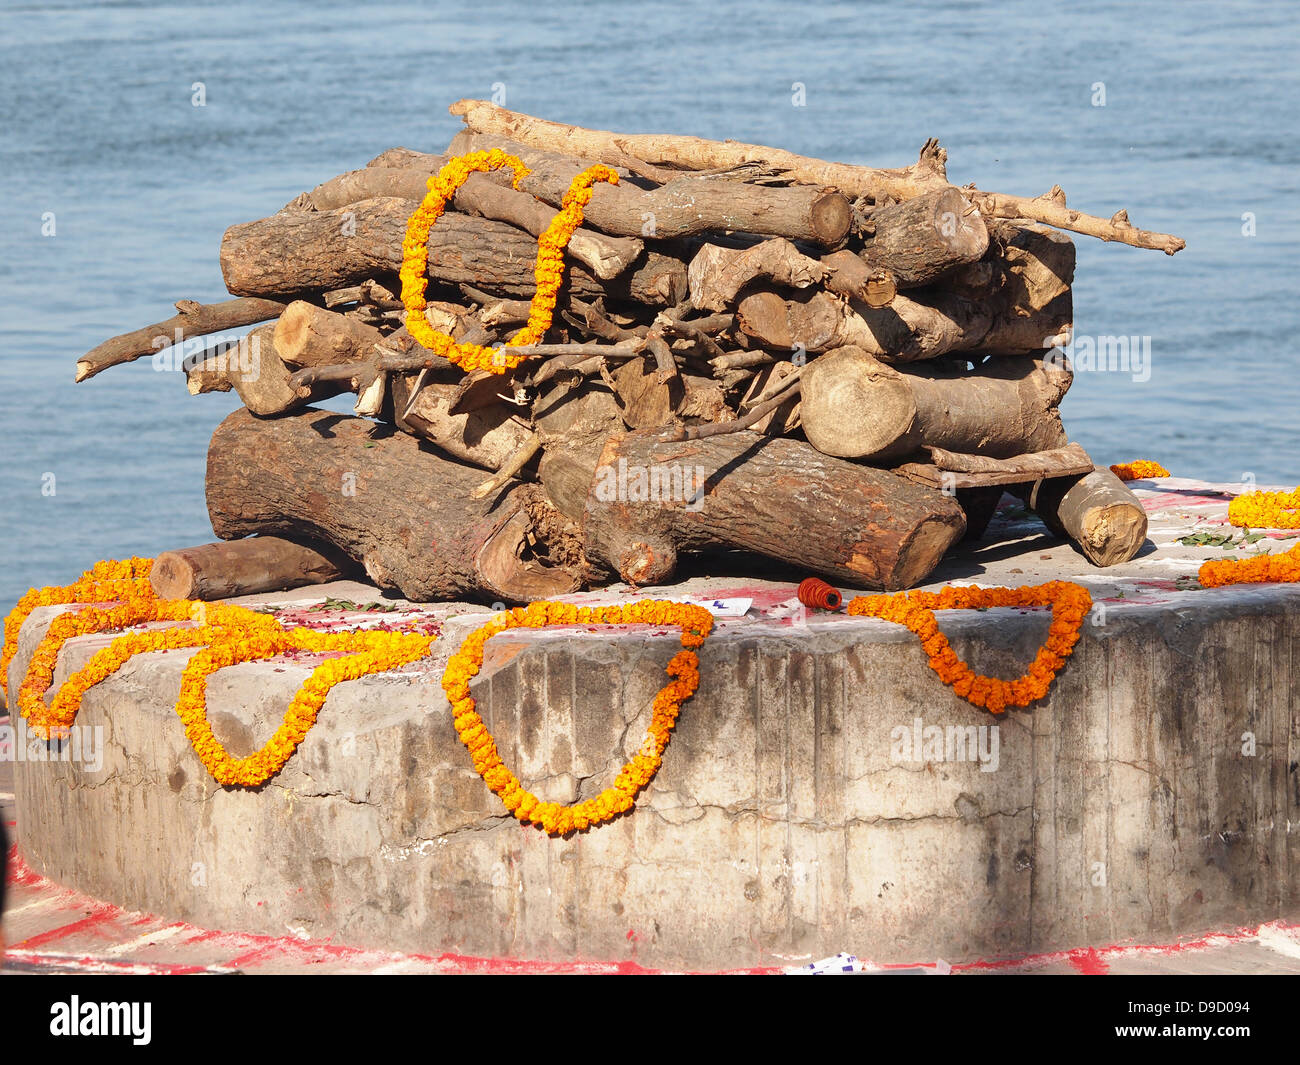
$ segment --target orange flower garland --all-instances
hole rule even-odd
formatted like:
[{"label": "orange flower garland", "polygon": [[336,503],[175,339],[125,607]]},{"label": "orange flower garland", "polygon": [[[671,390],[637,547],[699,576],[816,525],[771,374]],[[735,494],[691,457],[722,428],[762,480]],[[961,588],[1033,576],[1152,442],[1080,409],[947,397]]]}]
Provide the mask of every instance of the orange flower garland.
[{"label": "orange flower garland", "polygon": [[[934,672],[960,696],[973,704],[999,714],[1009,706],[1026,706],[1044,696],[1078,640],[1081,626],[1093,603],[1089,591],[1071,582],[1053,581],[1039,586],[1015,588],[970,588],[946,587],[937,593],[914,591],[894,594],[857,597],[846,607],[850,615],[882,618],[905,626],[918,635]],[[1053,619],[1048,636],[1025,675],[1010,681],[976,674],[951,648],[934,615],[934,610],[1052,605]]]},{"label": "orange flower garland", "polygon": [[1249,528],[1300,529],[1300,487],[1290,492],[1276,492],[1254,491],[1237,496],[1230,501],[1228,512],[1228,520],[1231,525]]},{"label": "orange flower garland", "polygon": [[514,188],[529,171],[519,158],[496,149],[456,156],[428,181],[429,193],[407,223],[400,276],[402,284],[401,297],[407,310],[406,325],[409,332],[421,345],[468,371],[483,370],[499,375],[520,364],[526,356],[506,350],[540,343],[551,324],[557,295],[563,281],[564,251],[583,218],[583,212],[592,195],[592,185],[598,181],[618,184],[618,172],[598,163],[576,175],[562,200],[562,207],[538,240],[538,252],[534,269],[536,287],[527,324],[502,347],[455,343],[454,338],[432,328],[425,315],[429,232],[454,194],[473,172],[512,167]]},{"label": "orange flower garland", "polygon": [[[602,823],[632,808],[637,794],[656,775],[683,701],[695,693],[699,684],[698,658],[693,649],[701,645],[712,629],[713,616],[703,607],[659,601],[642,601],[623,607],[579,607],[563,603],[538,602],[506,612],[471,633],[449,661],[441,683],[452,705],[456,731],[472,755],[474,768],[517,820],[538,824],[552,835],[562,835]],[[613,784],[594,798],[570,806],[542,801],[525,789],[502,761],[493,738],[475,708],[475,702],[469,691],[469,682],[481,670],[484,644],[493,636],[509,628],[592,623],[599,624],[639,623],[680,627],[683,650],[671,659],[665,671],[674,679],[655,696],[649,730],[637,754],[620,771]]]},{"label": "orange flower garland", "polygon": [[1203,563],[1198,572],[1198,580],[1203,587],[1211,588],[1240,583],[1285,583],[1300,582],[1300,543],[1286,552],[1273,554],[1262,554],[1239,560],[1213,560]]},{"label": "orange flower garland", "polygon": [[1159,478],[1165,478],[1171,476],[1170,472],[1157,462],[1146,460],[1137,460],[1131,463],[1111,465],[1110,469],[1122,481],[1130,481],[1138,479]]}]

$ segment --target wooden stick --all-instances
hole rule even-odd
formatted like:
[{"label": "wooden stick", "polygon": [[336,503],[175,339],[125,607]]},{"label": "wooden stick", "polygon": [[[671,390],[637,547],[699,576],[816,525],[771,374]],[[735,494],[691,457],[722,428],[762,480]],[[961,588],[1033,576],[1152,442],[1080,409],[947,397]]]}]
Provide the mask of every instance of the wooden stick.
[{"label": "wooden stick", "polygon": [[1164,251],[1168,255],[1173,255],[1187,246],[1185,240],[1173,235],[1143,230],[1132,226],[1124,209],[1119,210],[1108,220],[1066,208],[1065,195],[1057,185],[1044,197],[1029,198],[972,189],[966,193],[986,217],[1015,218],[1028,218],[1057,228],[1095,237],[1105,241],[1123,243],[1134,247]]},{"label": "wooden stick", "polygon": [[534,432],[494,476],[471,491],[470,496],[474,499],[481,499],[503,487],[507,482],[516,476],[541,449],[541,438]]},{"label": "wooden stick", "polygon": [[267,299],[239,298],[206,305],[190,300],[180,300],[175,305],[179,313],[171,319],[111,338],[92,349],[78,360],[74,381],[81,382],[112,366],[129,362],[168,348],[177,340],[243,327],[278,317],[286,307],[285,303]]}]

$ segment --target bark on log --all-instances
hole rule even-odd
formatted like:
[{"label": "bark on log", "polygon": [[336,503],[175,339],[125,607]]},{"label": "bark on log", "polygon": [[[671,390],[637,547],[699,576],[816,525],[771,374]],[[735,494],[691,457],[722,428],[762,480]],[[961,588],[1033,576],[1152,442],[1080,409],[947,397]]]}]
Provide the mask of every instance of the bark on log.
[{"label": "bark on log", "polygon": [[824,453],[840,457],[879,460],[903,457],[927,446],[1001,459],[1063,446],[1067,441],[1057,408],[1072,379],[1062,363],[1031,357],[1005,357],[968,369],[964,359],[920,364],[902,370],[886,365],[857,347],[844,347],[812,359],[803,370],[801,414],[804,431],[810,443]]},{"label": "bark on log", "polygon": [[109,339],[82,356],[77,363],[75,381],[80,382],[110,367],[160,352],[173,345],[178,338],[185,339],[243,327],[277,317],[284,309],[285,303],[266,299],[241,298],[205,305],[189,300],[181,300],[175,304],[179,313],[171,319]]},{"label": "bark on log", "polygon": [[956,188],[950,187],[889,206],[876,208],[867,221],[870,237],[860,255],[869,268],[887,271],[901,290],[928,285],[959,265],[980,260],[989,246],[989,234],[983,218]]},{"label": "bark on log", "polygon": [[274,335],[275,349],[285,364],[297,367],[333,365],[373,357],[375,344],[383,341],[384,335],[377,329],[345,315],[326,310],[304,301],[295,301],[288,306],[277,322]]},{"label": "bark on log", "polygon": [[315,410],[262,422],[241,410],[230,415],[215,431],[208,453],[207,500],[214,531],[225,540],[257,533],[285,534],[331,544],[361,564],[372,581],[418,602],[477,596],[489,601],[524,602],[574,591],[580,583],[572,570],[528,558],[528,537],[537,528],[527,511],[538,504],[536,486],[516,486],[490,499],[474,500],[470,494],[483,478],[480,470],[441,458],[408,434],[387,432],[373,422]]},{"label": "bark on log", "polygon": [[309,546],[272,536],[259,536],[163,552],[154,561],[148,577],[158,598],[213,601],[328,582],[343,578],[356,568],[348,558],[333,548]]},{"label": "bark on log", "polygon": [[[654,238],[660,240],[685,237],[720,230],[782,237],[828,245],[836,244],[848,234],[852,218],[852,206],[839,191],[812,185],[772,187],[754,185],[719,177],[683,176],[657,188],[643,190],[628,182],[595,185],[583,216],[586,223],[608,234]],[[518,155],[533,172],[521,181],[520,188],[557,207],[574,176],[588,165],[583,159],[531,148],[499,137],[459,134],[452,142],[451,153],[497,147]]]},{"label": "bark on log", "polygon": [[1032,487],[1025,494],[1028,503],[1052,532],[1073,541],[1092,564],[1102,567],[1120,564],[1134,558],[1144,545],[1148,523],[1146,513],[1136,495],[1109,468],[1099,467],[1084,476],[1047,480]]},{"label": "bark on log", "polygon": [[913,586],[931,572],[947,548],[965,531],[965,519],[955,499],[911,484],[888,472],[827,457],[800,441],[745,432],[675,443],[639,432],[607,440],[588,497],[583,528],[586,555],[611,565],[630,584],[660,584],[672,578],[680,551],[726,546],[797,564],[808,571],[857,586],[893,590]]},{"label": "bark on log", "polygon": [[[344,287],[377,274],[399,272],[407,222],[417,205],[411,200],[380,198],[359,202],[341,210],[325,212],[286,212],[229,228],[222,239],[221,266],[228,290],[247,295],[324,290]],[[531,298],[535,291],[533,268],[537,252],[536,241],[511,225],[479,217],[448,212],[431,228],[429,246],[429,277],[451,283],[469,283],[498,295]],[[674,306],[687,295],[686,265],[679,259],[649,251],[636,267],[612,281],[601,281],[579,264],[570,264],[565,274],[570,291],[583,298],[606,295],[656,306]]]}]

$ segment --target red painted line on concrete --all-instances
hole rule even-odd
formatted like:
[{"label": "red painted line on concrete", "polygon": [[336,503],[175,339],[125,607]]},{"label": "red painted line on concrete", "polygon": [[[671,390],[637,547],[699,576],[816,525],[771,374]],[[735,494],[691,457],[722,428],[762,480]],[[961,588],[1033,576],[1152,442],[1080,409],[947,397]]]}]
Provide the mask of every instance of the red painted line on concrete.
[{"label": "red painted line on concrete", "polygon": [[20,941],[16,944],[16,948],[32,949],[102,925],[115,919],[122,912],[109,904],[97,904],[101,908],[79,920],[63,925]]}]

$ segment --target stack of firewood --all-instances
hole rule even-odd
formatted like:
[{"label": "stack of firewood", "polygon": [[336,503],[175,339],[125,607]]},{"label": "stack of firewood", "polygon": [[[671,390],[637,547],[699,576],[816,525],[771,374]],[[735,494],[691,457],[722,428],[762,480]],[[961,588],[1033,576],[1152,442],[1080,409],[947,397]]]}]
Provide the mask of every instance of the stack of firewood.
[{"label": "stack of firewood", "polygon": [[[949,184],[943,149],[928,141],[915,165],[887,170],[825,162],[766,147],[667,135],[626,136],[542,121],[477,101],[452,106],[467,124],[441,156],[396,148],[301,195],[274,215],[228,229],[219,256],[231,301],[207,305],[182,300],[176,318],[105,342],[78,361],[77,380],[189,339],[259,326],[244,338],[189,343],[184,365],[191,393],[235,390],[245,405],[217,428],[209,452],[206,495],[215,532],[233,545],[184,552],[157,571],[171,593],[215,596],[327,576],[357,562],[376,583],[418,600],[471,596],[522,602],[609,580],[656,585],[672,579],[680,551],[739,548],[856,586],[895,589],[921,582],[956,539],[981,535],[1004,488],[1014,492],[1098,566],[1130,559],[1145,539],[1145,514],[1130,490],[1068,440],[1057,409],[1072,376],[1058,349],[1071,336],[1074,245],[1065,230],[1174,254],[1183,241],[1132,227],[1123,210],[1108,220],[1069,210],[1058,187],[1034,200]],[[537,245],[572,179],[595,161],[617,168],[619,184],[598,184],[566,252],[567,270],[550,333],[512,373],[465,372],[412,339],[397,292],[404,233],[431,176],[456,155],[495,147],[517,156],[531,171],[514,189],[509,169],[472,175],[429,235],[428,321],[460,342],[503,344],[528,318]],[[312,402],[355,392],[355,419],[319,410]]]}]

